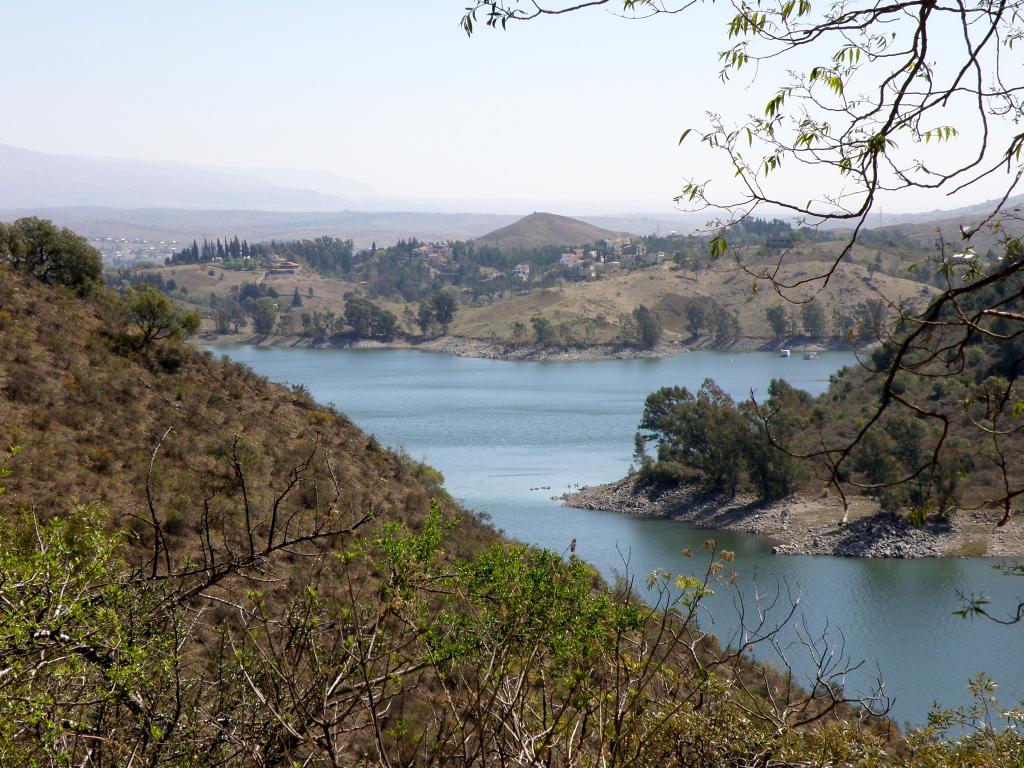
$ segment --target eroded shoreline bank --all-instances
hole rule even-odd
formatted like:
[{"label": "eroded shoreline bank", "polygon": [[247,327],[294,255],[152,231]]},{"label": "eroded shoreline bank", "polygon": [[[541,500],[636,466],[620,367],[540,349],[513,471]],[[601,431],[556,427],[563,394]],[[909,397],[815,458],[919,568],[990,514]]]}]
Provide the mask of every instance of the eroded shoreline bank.
[{"label": "eroded shoreline bank", "polygon": [[408,349],[466,358],[529,361],[558,361],[636,359],[657,359],[671,357],[689,351],[684,344],[672,342],[661,343],[652,349],[644,349],[611,345],[598,345],[587,347],[563,347],[490,341],[454,336],[443,336],[423,341],[406,339],[398,339],[388,342],[362,339],[358,340],[346,338],[320,339],[298,336],[264,336],[249,334],[204,334],[194,338],[197,343],[213,345],[239,344],[271,348],[340,349]]},{"label": "eroded shoreline bank", "polygon": [[[517,343],[485,340],[458,336],[443,336],[425,340],[403,338],[387,342],[341,337],[330,339],[317,339],[295,335],[285,336],[267,336],[243,333],[235,334],[215,334],[209,332],[193,338],[196,343],[212,345],[245,344],[258,347],[328,349],[409,349],[467,358],[521,361],[560,361],[658,359],[676,356],[692,350],[733,352],[776,351],[773,343],[761,338],[741,338],[726,347],[718,347],[704,343],[690,345],[680,341],[664,341],[650,349],[620,345],[602,344],[583,347],[565,346],[548,346],[531,343]],[[833,347],[823,343],[808,342],[793,346],[796,352],[810,351],[816,353],[838,349],[849,350],[849,347]]]},{"label": "eroded shoreline bank", "polygon": [[642,516],[663,517],[683,521],[701,528],[733,530],[765,537],[776,555],[826,555],[873,558],[908,558],[965,556],[1024,557],[1024,525],[1017,516],[1002,528],[995,527],[999,514],[964,512],[950,520],[929,519],[923,528],[917,528],[896,515],[879,513],[873,500],[860,497],[851,498],[849,521],[841,526],[842,504],[838,499],[794,496],[768,503],[742,493],[734,497],[689,486],[664,489],[638,487],[631,477],[613,483],[586,487],[561,497],[567,506]]}]

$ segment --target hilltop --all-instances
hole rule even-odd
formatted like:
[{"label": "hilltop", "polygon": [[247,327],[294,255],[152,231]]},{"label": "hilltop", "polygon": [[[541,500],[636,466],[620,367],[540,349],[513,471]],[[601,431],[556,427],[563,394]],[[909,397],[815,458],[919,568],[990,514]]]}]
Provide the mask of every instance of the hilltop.
[{"label": "hilltop", "polygon": [[506,248],[531,249],[547,246],[574,246],[622,237],[625,233],[617,232],[601,228],[580,220],[549,213],[534,212],[511,224],[478,237],[478,241]]}]

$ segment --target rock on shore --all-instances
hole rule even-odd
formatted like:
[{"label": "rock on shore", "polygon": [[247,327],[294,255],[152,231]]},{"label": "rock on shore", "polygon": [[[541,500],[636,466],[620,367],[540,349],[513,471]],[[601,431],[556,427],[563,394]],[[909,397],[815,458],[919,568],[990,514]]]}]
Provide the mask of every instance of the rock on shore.
[{"label": "rock on shore", "polygon": [[613,511],[636,515],[667,517],[687,522],[702,528],[735,530],[765,536],[773,542],[773,553],[787,555],[806,554],[864,557],[916,558],[941,556],[954,553],[965,543],[956,523],[931,519],[921,530],[895,515],[873,512],[870,502],[856,499],[848,523],[841,526],[842,508],[838,501],[795,496],[769,503],[762,502],[750,495],[739,494],[735,497],[690,486],[667,488],[641,488],[628,478],[616,483],[587,487],[561,497],[566,505],[578,508]]},{"label": "rock on shore", "polygon": [[200,343],[225,344],[246,344],[265,347],[377,349],[389,348],[415,349],[460,357],[487,359],[541,361],[569,361],[642,358],[649,359],[669,357],[686,352],[687,348],[679,342],[662,342],[652,349],[644,349],[611,345],[598,345],[587,347],[553,347],[528,343],[518,344],[453,336],[443,336],[423,341],[416,337],[385,342],[363,339],[354,340],[343,337],[328,339],[316,339],[298,336],[262,336],[250,334],[219,335],[207,332],[194,340]]},{"label": "rock on shore", "polygon": [[534,344],[516,344],[452,336],[444,336],[414,345],[415,348],[461,357],[510,360],[549,361],[567,361],[613,359],[658,358],[673,356],[687,351],[681,344],[663,343],[652,349],[644,349],[607,345],[600,345],[588,347],[551,347]]}]

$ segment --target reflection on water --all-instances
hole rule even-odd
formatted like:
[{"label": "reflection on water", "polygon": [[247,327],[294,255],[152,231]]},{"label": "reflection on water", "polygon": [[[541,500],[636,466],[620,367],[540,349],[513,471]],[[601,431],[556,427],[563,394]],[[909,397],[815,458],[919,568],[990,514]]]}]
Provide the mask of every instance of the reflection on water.
[{"label": "reflection on water", "polygon": [[[444,472],[448,491],[514,538],[564,553],[575,538],[578,552],[610,578],[628,568],[640,584],[656,567],[685,573],[698,569],[702,542],[712,535],[677,522],[566,508],[552,498],[575,486],[612,481],[623,475],[631,460],[634,434],[646,395],[661,386],[684,385],[694,389],[710,376],[735,398],[745,398],[752,389],[763,394],[771,378],[780,377],[814,393],[822,392],[832,371],[855,361],[851,354],[829,353],[810,361],[762,353],[732,355],[696,351],[668,359],[550,363],[533,363],[462,359],[405,350],[326,350],[217,347],[214,352],[225,353],[277,381],[306,384],[317,399],[335,404],[356,423],[390,446],[403,448]],[[730,532],[713,533],[722,547],[735,550],[740,592],[748,602],[756,589],[769,594],[780,588],[799,598],[801,615],[815,632],[831,626],[834,647],[843,647],[852,658],[868,660],[863,670],[848,681],[847,690],[863,689],[879,668],[895,700],[894,717],[921,724],[932,701],[954,706],[967,700],[967,680],[981,669],[999,680],[1001,697],[1008,705],[1024,697],[1024,665],[1019,652],[1024,629],[956,619],[957,591],[985,593],[1008,605],[1024,585],[995,573],[989,561],[978,559],[895,561],[771,556],[769,542]],[[735,630],[734,591],[722,590],[714,597],[714,631],[723,638]],[[692,562],[679,554],[684,547],[699,553]]]}]

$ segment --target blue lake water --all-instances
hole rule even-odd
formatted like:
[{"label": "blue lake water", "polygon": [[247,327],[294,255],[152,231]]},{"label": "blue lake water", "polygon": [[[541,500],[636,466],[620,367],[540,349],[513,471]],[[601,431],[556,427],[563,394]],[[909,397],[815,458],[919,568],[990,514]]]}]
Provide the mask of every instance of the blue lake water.
[{"label": "blue lake water", "polygon": [[[1024,699],[1024,629],[955,618],[959,593],[984,593],[1006,608],[1024,593],[1024,580],[999,575],[986,558],[901,561],[772,556],[769,542],[741,534],[696,530],[677,522],[566,508],[552,498],[575,486],[612,481],[623,476],[630,463],[635,432],[647,394],[664,385],[696,387],[709,376],[737,400],[753,390],[763,395],[771,378],[782,378],[815,394],[825,390],[830,373],[855,361],[849,353],[826,353],[813,360],[779,358],[773,354],[693,352],[667,359],[537,363],[463,359],[408,350],[308,350],[226,346],[212,348],[279,382],[305,384],[319,401],[332,403],[387,446],[400,447],[444,472],[447,490],[469,508],[489,515],[494,524],[515,539],[564,553],[575,538],[578,553],[610,578],[628,568],[640,584],[656,568],[690,573],[697,565],[680,554],[684,547],[698,551],[709,534],[735,553],[741,594],[785,592],[799,598],[799,616],[813,633],[830,627],[830,647],[866,664],[846,681],[848,690],[864,689],[879,672],[895,702],[891,715],[900,723],[922,724],[933,701],[956,706],[968,701],[967,682],[977,670],[996,678],[1004,705]],[[716,595],[711,629],[724,638],[735,630],[734,590]],[[794,667],[806,673],[809,661],[793,647]]]}]

